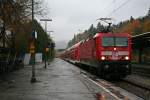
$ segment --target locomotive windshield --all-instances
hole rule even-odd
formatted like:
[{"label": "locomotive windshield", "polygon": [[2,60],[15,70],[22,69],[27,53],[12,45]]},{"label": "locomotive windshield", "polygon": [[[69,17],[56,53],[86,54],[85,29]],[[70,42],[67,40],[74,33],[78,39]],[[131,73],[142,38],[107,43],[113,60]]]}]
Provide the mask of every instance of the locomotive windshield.
[{"label": "locomotive windshield", "polygon": [[102,40],[102,46],[128,46],[128,38],[124,37],[103,37]]},{"label": "locomotive windshield", "polygon": [[114,46],[114,38],[112,37],[103,37],[102,42],[102,46]]},{"label": "locomotive windshield", "polygon": [[118,46],[128,46],[128,38],[122,37],[115,37],[115,45]]}]

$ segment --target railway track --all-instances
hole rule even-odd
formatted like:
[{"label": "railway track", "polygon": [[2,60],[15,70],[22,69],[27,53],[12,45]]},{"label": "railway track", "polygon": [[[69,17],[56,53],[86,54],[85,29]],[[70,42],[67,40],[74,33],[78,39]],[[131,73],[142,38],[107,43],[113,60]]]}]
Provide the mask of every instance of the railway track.
[{"label": "railway track", "polygon": [[[142,80],[141,81],[138,79],[134,78],[137,76],[135,75],[134,77],[135,72],[138,75],[142,75],[138,73],[141,73],[146,71],[148,70],[144,69],[141,68],[143,70],[139,71],[140,68],[138,68],[137,67],[138,71],[134,67],[133,77],[129,79],[125,78],[127,79],[123,79],[118,81],[111,81],[103,80],[97,75],[95,74],[97,73],[93,73],[94,71],[95,70],[90,70],[89,72],[89,69],[81,66],[80,67],[78,66],[82,71],[82,73],[87,75],[90,79],[103,86],[107,86],[105,87],[110,88],[111,92],[112,92],[116,95],[121,98],[124,98],[123,95],[122,95],[117,91],[112,88],[111,89],[109,83],[113,83],[114,85],[130,92],[131,93],[132,93],[144,99],[145,100],[150,100],[150,85],[146,85],[144,82],[144,79]],[[142,76],[148,76],[147,73],[143,73]],[[137,80],[140,81],[139,83],[138,81],[137,83]],[[142,77],[140,78],[142,79]],[[150,80],[149,81],[150,83]]]},{"label": "railway track", "polygon": [[[113,99],[112,100],[116,99],[114,100],[129,100],[127,96],[121,94],[120,91],[117,90],[114,86],[114,85],[109,82],[105,80],[101,79],[98,77],[94,75],[90,75],[92,74],[86,72],[82,70],[81,73],[82,74],[83,74],[84,79],[86,79],[92,82],[97,85],[97,86],[101,88],[107,93],[108,93],[113,97],[115,98]],[[96,93],[97,97],[99,94],[100,93]],[[104,94],[107,95],[105,93],[101,93],[104,95]],[[100,99],[99,99],[97,100],[102,100]],[[89,82],[85,83],[86,84]],[[106,97],[107,99],[107,96]]]},{"label": "railway track", "polygon": [[143,76],[150,77],[150,66],[149,68],[145,68],[141,66],[142,67],[134,67],[136,66],[132,67],[132,73],[135,74]]},{"label": "railway track", "polygon": [[145,100],[150,100],[150,86],[146,85],[143,83],[142,84],[143,80],[141,80],[141,83],[137,82],[136,80],[134,81],[133,82],[131,78],[130,80],[124,79],[117,82],[113,81],[109,81],[108,83],[108,81],[104,80],[102,81],[100,77],[95,74],[93,75],[91,75],[93,71],[89,71],[85,69],[82,70],[86,71],[82,73],[88,73],[88,76],[94,81],[103,86],[107,86],[106,87],[111,89],[112,92],[116,95],[121,98],[124,98],[123,95],[122,95],[117,91],[112,88],[110,88],[109,82],[114,84],[116,84],[114,85],[130,92],[131,93],[132,93],[144,99]]},{"label": "railway track", "polygon": [[[85,75],[85,77],[89,77],[89,79],[98,85],[101,85],[99,86],[104,87],[105,90],[108,90],[107,93],[109,90],[116,99],[117,100],[129,100],[127,95],[121,94],[123,93],[119,92],[121,91],[116,88],[117,87],[119,86],[115,84],[106,80],[102,79],[96,75],[94,74],[90,74],[92,73],[84,69],[81,69],[81,74]],[[140,98],[139,100],[141,100]]]},{"label": "railway track", "polygon": [[[122,88],[122,89],[126,90],[131,93],[135,94],[135,95],[144,99],[145,100],[150,100],[150,86],[147,85],[143,83],[143,84],[133,81],[125,79],[123,79],[117,82],[115,81],[116,82],[104,80],[101,79],[97,76],[90,76],[92,75],[88,76],[94,81],[103,86],[107,88],[114,94],[118,97],[120,98],[124,98],[126,97],[119,92],[119,91],[114,88],[114,86]],[[113,86],[112,84],[111,86],[111,83],[115,85]]]},{"label": "railway track", "polygon": [[[138,99],[136,99],[132,99],[135,97],[131,98],[130,92],[131,93],[135,94],[137,96],[145,99],[145,100],[149,100],[150,99],[146,99],[144,97],[137,95],[133,92],[129,91],[125,88],[123,88],[117,84],[113,82],[108,81],[100,78],[98,76],[92,75],[90,73],[83,71],[80,72],[85,75],[85,79],[87,77],[89,77],[91,81],[92,81],[96,84],[100,86],[101,88],[105,88],[103,89],[107,91],[107,92],[111,92],[111,94],[117,99],[115,100],[137,100]],[[125,89],[126,90],[129,92],[129,94],[129,96],[127,92],[124,92]],[[139,99],[138,100],[140,100],[144,100],[143,99]],[[121,82],[123,82],[122,80]],[[124,89],[123,91],[122,90],[123,89]]]},{"label": "railway track", "polygon": [[126,82],[127,83],[135,86],[145,90],[148,91],[150,91],[150,87],[143,84],[139,84],[135,82],[130,81],[125,79],[122,79],[122,82]]},{"label": "railway track", "polygon": [[150,87],[148,87],[144,85],[140,84],[127,80],[122,80],[119,82],[114,82],[115,85],[120,87],[121,88],[122,88],[140,97],[144,99],[145,100],[150,100]]}]

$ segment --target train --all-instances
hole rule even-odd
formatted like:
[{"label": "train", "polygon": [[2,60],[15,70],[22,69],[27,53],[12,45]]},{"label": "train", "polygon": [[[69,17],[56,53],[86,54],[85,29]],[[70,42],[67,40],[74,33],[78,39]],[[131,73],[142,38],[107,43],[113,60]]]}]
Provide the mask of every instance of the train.
[{"label": "train", "polygon": [[128,75],[131,74],[131,38],[130,34],[126,33],[97,33],[95,36],[91,37],[88,38],[77,43],[63,52],[61,56],[62,58],[75,64],[80,64],[89,66],[95,69],[99,76],[106,78],[110,78],[115,77],[120,78],[118,79],[124,78]]}]

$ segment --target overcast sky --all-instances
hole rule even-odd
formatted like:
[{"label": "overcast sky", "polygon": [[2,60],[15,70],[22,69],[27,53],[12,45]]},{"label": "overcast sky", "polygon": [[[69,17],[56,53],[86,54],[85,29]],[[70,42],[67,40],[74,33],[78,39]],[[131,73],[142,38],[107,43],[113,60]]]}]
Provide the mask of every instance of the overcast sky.
[{"label": "overcast sky", "polygon": [[[72,39],[73,35],[80,32],[81,31],[83,31],[89,28],[91,24],[97,25],[96,24],[99,22],[95,20],[101,17],[109,17],[113,18],[113,23],[117,23],[121,21],[126,20],[130,18],[130,16],[133,16],[135,18],[146,15],[150,6],[150,0],[44,0],[46,5],[49,11],[47,18],[52,18],[53,21],[52,22],[48,22],[48,31],[55,31],[52,34],[53,39],[57,42],[60,41],[67,41],[71,39]],[[111,13],[111,12],[115,10],[117,10],[115,12]],[[43,27],[43,22],[41,22],[41,23]]]}]

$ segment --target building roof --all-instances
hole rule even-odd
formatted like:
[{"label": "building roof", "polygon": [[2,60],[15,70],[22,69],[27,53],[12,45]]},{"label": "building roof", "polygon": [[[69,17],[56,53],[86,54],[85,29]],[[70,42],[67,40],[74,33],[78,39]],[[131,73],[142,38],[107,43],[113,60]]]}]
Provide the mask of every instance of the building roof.
[{"label": "building roof", "polygon": [[133,47],[139,47],[137,48],[142,47],[150,47],[150,32],[145,32],[147,33],[143,33],[138,35],[132,36],[132,39]]}]

